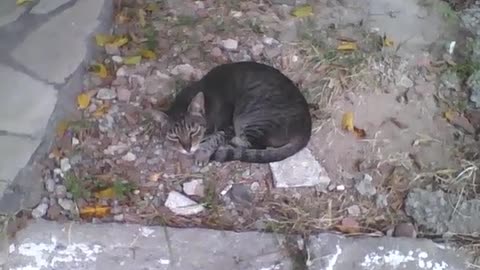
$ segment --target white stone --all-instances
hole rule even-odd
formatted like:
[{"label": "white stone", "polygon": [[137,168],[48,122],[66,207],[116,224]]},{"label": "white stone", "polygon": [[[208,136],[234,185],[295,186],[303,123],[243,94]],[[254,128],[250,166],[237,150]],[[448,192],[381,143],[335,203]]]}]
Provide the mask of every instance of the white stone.
[{"label": "white stone", "polygon": [[47,124],[56,104],[57,98],[57,94],[54,88],[40,81],[38,81],[22,73],[16,71],[6,66],[0,65],[0,81],[2,82],[1,91],[2,98],[0,100],[0,130],[5,130],[14,133],[18,133],[32,135],[35,137],[42,137]]},{"label": "white stone", "polygon": [[83,0],[81,1],[76,1],[74,5],[57,15],[51,18],[45,23],[41,25],[31,33],[13,50],[12,55],[13,59],[29,70],[48,82],[61,84],[65,83],[66,78],[72,74],[80,65],[85,59],[87,51],[87,41],[100,23],[100,15],[103,10],[105,0]]},{"label": "white stone", "polygon": [[64,199],[62,198],[63,199],[58,199],[58,203],[63,209],[68,211],[72,211],[73,207],[73,205],[74,205],[72,200],[68,199]]},{"label": "white stone", "polygon": [[96,97],[97,98],[101,100],[110,100],[115,99],[117,95],[115,91],[115,90],[107,88],[102,88],[98,90]]},{"label": "white stone", "polygon": [[40,203],[35,209],[33,209],[31,213],[33,218],[38,219],[44,216],[47,212],[48,208],[48,204],[44,203]]},{"label": "white stone", "polygon": [[115,55],[113,57],[112,55],[112,60],[117,63],[121,63],[123,62],[123,58],[121,56]]},{"label": "white stone", "polygon": [[40,140],[32,140],[28,138],[17,137],[11,136],[0,136],[0,153],[8,154],[8,159],[7,156],[0,159],[0,180],[4,180],[11,183],[21,169],[26,166],[29,160],[36,149],[40,143]]},{"label": "white stone", "polygon": [[347,211],[350,216],[356,217],[360,216],[361,212],[361,210],[359,206],[357,205],[353,205],[349,207],[348,206]]},{"label": "white stone", "polygon": [[36,5],[34,7],[31,11],[31,13],[38,14],[45,14],[50,12],[71,1],[69,0],[40,0],[40,2]]},{"label": "white stone", "polygon": [[136,159],[136,155],[131,152],[129,152],[125,154],[122,158],[122,160],[127,161],[135,161]]},{"label": "white stone", "polygon": [[280,188],[299,187],[318,186],[321,190],[325,191],[331,181],[325,170],[314,157],[309,149],[306,147],[294,155],[282,161],[270,163],[272,173],[275,184],[275,187]]},{"label": "white stone", "polygon": [[[195,69],[189,64],[181,64],[176,66],[172,69],[171,74],[176,76],[179,75],[182,79],[186,80],[190,80],[194,74],[195,73]],[[164,79],[169,79],[165,77]]]},{"label": "white stone", "polygon": [[68,158],[62,158],[60,161],[60,167],[62,171],[62,172],[66,172],[70,170],[71,168],[71,166]]},{"label": "white stone", "polygon": [[337,187],[336,185],[336,190],[339,191],[344,191],[345,190],[345,186],[343,185],[338,185]]},{"label": "white stone", "polygon": [[204,195],[204,190],[203,179],[196,179],[192,180],[183,184],[183,190],[187,195],[191,195],[203,197]]},{"label": "white stone", "polygon": [[238,47],[238,41],[233,39],[225,39],[227,40],[222,40],[222,45],[224,49],[229,50],[236,50]]},{"label": "white stone", "polygon": [[187,197],[176,191],[171,191],[168,195],[167,200],[166,198],[165,206],[171,210],[174,213],[178,215],[182,215],[186,216],[190,215],[194,215],[204,211],[204,207]]},{"label": "white stone", "polygon": [[77,138],[73,137],[72,138],[72,146],[75,146],[79,144],[80,142]]}]

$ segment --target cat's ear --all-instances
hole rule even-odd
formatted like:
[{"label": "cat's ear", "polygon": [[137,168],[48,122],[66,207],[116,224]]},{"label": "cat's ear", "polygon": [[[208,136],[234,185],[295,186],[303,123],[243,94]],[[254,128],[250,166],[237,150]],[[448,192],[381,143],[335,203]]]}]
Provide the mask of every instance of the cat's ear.
[{"label": "cat's ear", "polygon": [[149,110],[149,114],[152,116],[153,120],[163,125],[164,124],[168,122],[168,115],[165,113],[161,111],[155,110]]},{"label": "cat's ear", "polygon": [[188,108],[188,112],[193,115],[198,115],[203,116],[205,113],[205,103],[204,96],[203,92],[199,92],[199,93],[195,95],[195,96],[192,100]]}]

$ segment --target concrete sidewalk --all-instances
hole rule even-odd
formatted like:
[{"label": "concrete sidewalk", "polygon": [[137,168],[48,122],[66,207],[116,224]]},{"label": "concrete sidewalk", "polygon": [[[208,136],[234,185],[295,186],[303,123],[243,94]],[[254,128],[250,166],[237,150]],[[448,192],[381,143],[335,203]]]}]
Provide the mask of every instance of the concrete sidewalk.
[{"label": "concrete sidewalk", "polygon": [[108,29],[111,21],[112,2],[108,0],[44,0],[29,2],[23,6],[17,6],[14,0],[0,0],[0,79],[2,83],[0,95],[0,152],[3,156],[0,160],[0,214],[11,214],[23,208],[29,208],[38,204],[43,189],[40,172],[35,164],[43,156],[51,144],[56,123],[64,116],[72,113],[75,108],[74,101],[75,94],[82,89],[83,65],[91,56],[94,43],[91,37],[94,32]]}]

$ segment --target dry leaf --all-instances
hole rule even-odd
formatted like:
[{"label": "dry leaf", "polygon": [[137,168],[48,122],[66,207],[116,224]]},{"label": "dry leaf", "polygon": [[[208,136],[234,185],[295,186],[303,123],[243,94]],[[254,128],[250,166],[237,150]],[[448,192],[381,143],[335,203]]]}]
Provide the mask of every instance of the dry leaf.
[{"label": "dry leaf", "polygon": [[296,7],[292,10],[291,14],[295,17],[302,18],[300,17],[305,17],[313,15],[313,9],[311,5],[302,5],[297,7]]},{"label": "dry leaf", "polygon": [[453,123],[453,121],[456,116],[456,112],[450,109],[448,109],[445,113],[444,111],[444,115],[443,115],[446,120],[451,123],[452,121]]},{"label": "dry leaf", "polygon": [[57,124],[56,131],[56,135],[59,137],[63,137],[63,136],[68,128],[69,126],[69,121],[63,120]]},{"label": "dry leaf", "polygon": [[343,41],[345,42],[341,42],[339,46],[338,44],[337,50],[342,51],[353,51],[358,49],[357,46],[358,45],[354,42],[347,42]]},{"label": "dry leaf", "polygon": [[110,214],[110,210],[111,208],[107,206],[92,206],[94,207],[89,207],[81,208],[80,211],[80,215],[82,218],[91,217],[102,218]]},{"label": "dry leaf", "polygon": [[110,106],[107,104],[102,104],[92,115],[95,117],[99,118],[103,116],[108,113]]},{"label": "dry leaf", "polygon": [[142,57],[147,59],[152,60],[156,58],[156,56],[155,52],[152,51],[147,49],[142,49],[140,53]]},{"label": "dry leaf", "polygon": [[348,112],[344,114],[342,118],[342,128],[348,131],[353,132],[354,130],[353,113],[354,112]]},{"label": "dry leaf", "polygon": [[115,38],[111,43],[108,43],[119,48],[120,47],[128,43],[128,41],[129,41],[127,37],[119,37]]},{"label": "dry leaf", "polygon": [[394,46],[394,42],[393,40],[388,38],[385,36],[384,35],[383,42],[383,46],[386,47],[392,47]]},{"label": "dry leaf", "polygon": [[155,182],[159,180],[161,174],[159,173],[155,173],[151,175],[150,174],[149,179],[150,181]]},{"label": "dry leaf", "polygon": [[91,97],[86,93],[83,93],[77,96],[77,104],[79,109],[84,109],[88,107],[89,106]]},{"label": "dry leaf", "polygon": [[108,74],[105,65],[101,64],[93,64],[89,67],[88,71],[93,73],[100,77],[101,79],[106,78]]},{"label": "dry leaf", "polygon": [[108,187],[110,188],[107,188],[97,192],[94,194],[96,198],[101,199],[111,199],[116,197],[116,193],[114,189],[112,187]]},{"label": "dry leaf", "polygon": [[145,18],[146,14],[145,10],[141,9],[139,9],[138,12],[139,23],[141,27],[145,27],[146,25],[146,20]]},{"label": "dry leaf", "polygon": [[98,46],[102,47],[109,43],[113,41],[114,37],[110,35],[101,34],[97,34],[95,37],[96,43]]},{"label": "dry leaf", "polygon": [[20,6],[28,2],[32,2],[32,0],[16,0],[16,5]]},{"label": "dry leaf", "polygon": [[361,128],[354,127],[354,131],[353,133],[359,138],[364,138],[366,137],[366,133],[364,129],[359,129]]},{"label": "dry leaf", "polygon": [[142,58],[142,56],[138,55],[140,56],[135,56],[125,57],[123,61],[124,64],[129,65],[134,65],[139,64]]}]

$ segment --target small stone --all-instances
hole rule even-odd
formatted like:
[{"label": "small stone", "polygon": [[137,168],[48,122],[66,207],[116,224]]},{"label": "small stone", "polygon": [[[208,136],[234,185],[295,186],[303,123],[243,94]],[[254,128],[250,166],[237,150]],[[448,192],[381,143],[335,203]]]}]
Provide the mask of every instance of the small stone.
[{"label": "small stone", "polygon": [[68,158],[62,158],[60,161],[60,168],[62,172],[66,172],[70,170],[71,168],[71,166]]},{"label": "small stone", "polygon": [[272,47],[274,48],[267,48],[264,50],[264,54],[266,58],[271,59],[272,59],[280,55],[281,53],[281,48],[277,47]]},{"label": "small stone", "polygon": [[128,145],[123,143],[118,143],[120,144],[113,145],[109,145],[103,152],[104,154],[109,155],[121,154],[128,150]]},{"label": "small stone", "polygon": [[192,180],[183,184],[183,190],[185,193],[186,194],[192,196],[196,196],[203,197],[204,195],[204,190],[205,188],[203,183],[203,179],[196,179]]},{"label": "small stone", "polygon": [[412,80],[407,77],[409,76],[403,75],[400,80],[399,83],[399,85],[405,88],[410,88],[414,86],[414,84]]},{"label": "small stone", "polygon": [[67,190],[66,186],[62,185],[56,185],[55,188],[55,196],[58,198],[64,198],[66,196]]},{"label": "small stone", "polygon": [[452,70],[447,70],[447,71],[443,73],[440,77],[440,81],[442,85],[443,85],[448,89],[459,90],[461,85],[461,81],[456,72]]},{"label": "small stone", "polygon": [[273,38],[269,37],[265,37],[263,38],[263,42],[265,45],[269,45],[278,44],[279,42]]},{"label": "small stone", "polygon": [[388,206],[387,195],[383,194],[377,194],[376,201],[376,205],[377,207],[382,209],[387,207]]},{"label": "small stone", "polygon": [[49,193],[53,193],[55,190],[55,183],[54,179],[50,178],[49,178],[45,180],[45,188]]},{"label": "small stone", "polygon": [[264,47],[264,45],[262,44],[257,44],[253,46],[252,47],[251,51],[253,56],[260,56],[262,54]]},{"label": "small stone", "polygon": [[77,138],[73,137],[72,138],[72,146],[75,146],[79,144],[80,142]]},{"label": "small stone", "polygon": [[62,209],[61,208],[57,203],[52,203],[48,209],[47,214],[48,219],[53,220],[57,220],[58,218],[61,214]]},{"label": "small stone", "polygon": [[195,71],[195,69],[189,64],[182,64],[174,67],[171,72],[172,75],[179,76],[184,80],[190,80],[193,78]]},{"label": "small stone", "polygon": [[119,77],[123,77],[128,75],[127,68],[125,66],[121,66],[123,67],[118,68],[116,72],[116,76]]},{"label": "small stone", "polygon": [[238,47],[238,41],[233,39],[225,39],[227,40],[222,40],[222,45],[224,49],[232,51],[237,49]]},{"label": "small stone", "polygon": [[354,218],[350,217],[345,217],[347,218],[342,219],[341,225],[345,227],[352,228],[350,229],[355,229],[359,228],[360,225],[359,224]]},{"label": "small stone", "polygon": [[112,56],[112,60],[116,63],[120,63],[119,64],[123,62],[123,58],[121,56],[115,55],[116,56]]},{"label": "small stone", "polygon": [[216,57],[214,58],[218,58],[222,57],[223,54],[222,53],[221,49],[217,47],[214,47],[210,52],[211,56]]},{"label": "small stone", "polygon": [[367,174],[364,174],[362,179],[360,180],[356,180],[358,181],[355,187],[360,194],[364,196],[370,197],[376,194],[376,188],[373,183],[373,180],[371,176]]},{"label": "small stone", "polygon": [[31,214],[33,218],[38,219],[44,216],[47,212],[48,208],[48,204],[44,203],[42,203],[37,206],[37,207],[32,210]]},{"label": "small stone", "polygon": [[113,220],[117,222],[121,222],[124,221],[124,214],[117,214],[113,216]]},{"label": "small stone", "polygon": [[101,100],[110,100],[115,99],[117,95],[113,89],[105,88],[100,88],[97,93],[96,97]]},{"label": "small stone", "polygon": [[228,193],[230,197],[230,198],[234,203],[243,204],[250,204],[253,200],[253,196],[251,193],[251,189],[249,189],[246,185],[242,184],[233,184],[231,188]]},{"label": "small stone", "polygon": [[71,211],[73,209],[73,205],[74,205],[73,201],[69,199],[60,199],[59,198],[58,203],[63,209],[67,211]]},{"label": "small stone", "polygon": [[75,165],[80,163],[82,161],[82,157],[81,153],[77,153],[79,154],[74,154],[74,155],[70,157],[70,161],[71,165]]},{"label": "small stone", "polygon": [[417,233],[414,225],[410,223],[401,223],[396,225],[393,231],[392,236],[397,237],[402,237],[415,238],[417,237]]},{"label": "small stone", "polygon": [[204,211],[204,207],[187,197],[176,191],[170,191],[168,195],[166,200],[165,205],[168,208],[174,213],[178,215],[182,215],[186,216],[190,215],[194,215]]},{"label": "small stone", "polygon": [[129,152],[123,156],[122,159],[122,160],[127,161],[129,162],[137,160],[136,159],[136,155],[131,152]]},{"label": "small stone", "polygon": [[[116,56],[120,54],[120,50],[119,50],[118,46],[117,46],[113,44],[105,44],[104,49],[105,47],[105,52],[109,55],[116,55]],[[113,57],[112,58],[113,60]]]},{"label": "small stone", "polygon": [[359,206],[357,205],[353,205],[347,208],[347,210],[349,215],[355,217],[357,217],[361,215],[361,210]]},{"label": "small stone", "polygon": [[117,96],[119,101],[123,101],[126,102],[130,101],[131,93],[127,88],[118,88],[117,91]]},{"label": "small stone", "polygon": [[257,182],[253,182],[250,186],[251,191],[254,192],[255,192],[260,189],[260,184]]},{"label": "small stone", "polygon": [[336,190],[339,191],[344,191],[345,190],[345,186],[343,185],[338,185],[337,187],[336,185]]},{"label": "small stone", "polygon": [[[168,95],[174,89],[175,83],[174,79],[168,75],[157,71],[154,75],[148,76],[146,77],[144,82],[147,94],[153,95],[154,94],[162,93],[162,97]],[[180,65],[175,67],[172,71],[172,75],[179,75],[182,79],[186,80],[190,80],[193,75],[195,71],[192,66],[188,65]]]}]

